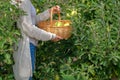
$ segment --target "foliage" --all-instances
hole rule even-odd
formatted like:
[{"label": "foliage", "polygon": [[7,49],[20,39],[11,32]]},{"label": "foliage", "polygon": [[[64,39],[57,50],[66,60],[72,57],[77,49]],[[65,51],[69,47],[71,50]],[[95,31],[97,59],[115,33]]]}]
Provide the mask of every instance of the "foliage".
[{"label": "foliage", "polygon": [[[68,19],[72,21],[73,30],[71,38],[57,42],[48,41],[46,42],[39,41],[39,44],[37,49],[36,58],[36,70],[34,74],[34,80],[108,80],[116,78],[120,79],[120,71],[119,73],[120,67],[120,22],[120,1],[118,0],[65,0],[32,0],[32,1],[36,8],[38,13],[43,11],[51,7],[56,5],[60,5],[61,9],[61,15],[62,19]],[[12,46],[15,41],[16,43],[16,40],[15,35],[19,35],[18,30],[15,29],[17,28],[13,28],[13,23],[17,20],[19,13],[19,11],[14,7],[7,2],[7,1],[8,0],[0,1],[0,7],[2,10],[2,12],[0,10],[0,21],[0,52],[1,57],[0,60],[0,67],[1,73],[0,71],[1,78],[4,80],[8,80],[6,79],[12,80],[13,78],[12,72],[10,67],[12,64],[11,54],[12,52]],[[54,19],[57,19],[57,15],[55,15]],[[10,8],[12,8],[12,11],[10,11]],[[11,61],[10,64],[7,62]],[[9,7],[4,7],[7,5]],[[2,4],[4,2],[3,6]],[[9,28],[8,26],[9,23]],[[8,75],[7,77],[5,76]]]},{"label": "foliage", "polygon": [[82,1],[77,0],[73,1],[74,0],[68,0],[54,1],[50,0],[50,2],[47,2],[47,0],[43,0],[39,2],[39,0],[36,0],[37,3],[42,3],[40,4],[36,5],[40,7],[42,4],[42,6],[39,11],[41,10],[41,12],[49,7],[56,5],[60,5],[61,7],[61,11],[62,19],[69,19],[72,21],[72,25],[74,30],[72,34],[73,34],[71,38],[67,40],[63,40],[57,43],[51,42],[40,42],[38,49],[37,57],[37,69],[36,69],[39,74],[35,75],[36,79],[38,76],[38,79],[43,77],[43,79],[52,80],[54,79],[56,75],[59,76],[59,79],[66,80],[71,80],[69,79],[76,80],[108,80],[114,77],[115,75],[118,79],[120,75],[119,71],[120,67],[119,60],[120,62],[120,47],[119,43],[120,35],[120,22],[119,24],[120,18],[119,19],[120,14],[120,10],[119,8],[120,2],[115,0],[101,0],[103,1],[95,0],[89,0],[91,1],[85,0],[80,0]]},{"label": "foliage", "polygon": [[0,75],[0,80],[9,80],[7,79],[12,80],[13,78],[12,68],[11,64],[13,63],[12,57],[13,49],[13,44],[16,43],[17,39],[20,35],[19,31],[16,26],[16,22],[18,18],[22,11],[18,9],[13,5],[10,4],[10,0],[1,0],[0,3],[0,72],[1,70]]}]

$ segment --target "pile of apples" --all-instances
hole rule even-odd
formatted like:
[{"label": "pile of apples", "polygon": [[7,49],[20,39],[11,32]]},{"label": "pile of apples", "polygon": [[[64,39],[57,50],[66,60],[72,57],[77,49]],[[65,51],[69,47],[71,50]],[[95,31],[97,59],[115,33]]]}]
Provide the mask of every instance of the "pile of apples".
[{"label": "pile of apples", "polygon": [[65,26],[70,26],[70,23],[66,22],[67,23],[60,22],[62,21],[59,21],[55,22],[54,26],[57,27],[61,27],[62,26],[67,27]]}]

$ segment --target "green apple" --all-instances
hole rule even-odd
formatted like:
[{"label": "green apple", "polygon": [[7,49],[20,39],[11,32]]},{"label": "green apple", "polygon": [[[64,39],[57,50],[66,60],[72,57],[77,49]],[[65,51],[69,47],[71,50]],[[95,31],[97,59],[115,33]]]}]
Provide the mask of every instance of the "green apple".
[{"label": "green apple", "polygon": [[77,11],[73,10],[71,13],[71,16],[73,16],[77,14]]},{"label": "green apple", "polygon": [[69,26],[70,24],[69,23],[65,23],[64,26]]},{"label": "green apple", "polygon": [[58,27],[63,26],[63,23],[59,21],[55,23],[55,26]]}]

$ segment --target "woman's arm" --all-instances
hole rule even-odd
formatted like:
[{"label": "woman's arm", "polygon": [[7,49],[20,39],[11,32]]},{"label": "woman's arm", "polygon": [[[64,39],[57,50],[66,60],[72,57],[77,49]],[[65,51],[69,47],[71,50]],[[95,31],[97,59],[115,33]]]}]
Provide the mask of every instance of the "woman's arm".
[{"label": "woman's arm", "polygon": [[50,17],[51,13],[50,15],[52,9],[53,13],[54,14],[55,14],[59,12],[60,12],[60,8],[57,4],[57,6],[53,6],[53,7],[47,10],[42,13],[41,13],[36,16],[36,25],[39,21],[43,21],[46,20]]},{"label": "woman's arm", "polygon": [[44,21],[48,19],[50,16],[50,10],[49,9],[45,11],[41,13],[40,12],[37,16],[36,14],[36,24],[40,21]]},{"label": "woman's arm", "polygon": [[20,24],[18,24],[22,31],[24,33],[28,36],[36,39],[39,40],[45,41],[53,39],[57,36],[56,35],[52,33],[48,32],[45,31],[39,28],[38,28],[34,25],[32,25],[32,21],[30,13],[30,9],[31,3],[29,0],[25,0],[21,5],[20,8],[26,12],[28,14],[26,15],[21,16],[21,17],[18,22]]}]

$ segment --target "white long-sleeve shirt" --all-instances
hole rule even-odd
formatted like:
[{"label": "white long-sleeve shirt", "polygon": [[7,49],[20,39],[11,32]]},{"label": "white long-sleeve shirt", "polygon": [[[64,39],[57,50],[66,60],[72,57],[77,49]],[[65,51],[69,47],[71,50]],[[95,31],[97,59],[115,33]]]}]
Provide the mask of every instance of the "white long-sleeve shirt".
[{"label": "white long-sleeve shirt", "polygon": [[[34,6],[32,4],[31,7],[31,14],[32,24],[35,25],[37,23],[35,23],[36,11]],[[39,40],[33,39],[35,38],[30,37],[30,42],[34,44],[35,45],[37,45],[38,41]],[[35,26],[34,25],[34,27],[35,27]]]},{"label": "white long-sleeve shirt", "polygon": [[[32,4],[31,7],[31,14],[32,24],[35,25],[36,25],[36,18],[35,20],[36,16],[36,10],[34,6]],[[34,44],[35,45],[39,44],[38,43],[38,40],[34,39],[35,38],[30,37],[30,42]],[[50,14],[49,15],[49,10],[44,11],[42,14],[45,14],[43,15],[49,18]],[[47,18],[46,17],[46,19],[47,19]],[[35,27],[35,26],[34,25],[34,27]]]}]

